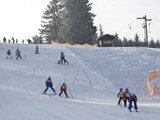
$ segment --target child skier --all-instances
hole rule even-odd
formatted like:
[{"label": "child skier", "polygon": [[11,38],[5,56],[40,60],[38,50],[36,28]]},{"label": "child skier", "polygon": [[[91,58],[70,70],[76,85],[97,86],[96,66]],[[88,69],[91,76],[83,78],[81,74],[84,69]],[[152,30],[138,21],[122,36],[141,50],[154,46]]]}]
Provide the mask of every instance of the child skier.
[{"label": "child skier", "polygon": [[45,83],[46,84],[46,88],[43,93],[43,94],[47,94],[46,93],[49,87],[50,88],[51,88],[55,95],[56,93],[56,91],[54,90],[52,81],[50,76],[49,76]]},{"label": "child skier", "polygon": [[17,49],[16,52],[16,59],[20,58],[21,59],[22,59],[21,54],[19,49]]},{"label": "child skier", "polygon": [[117,96],[119,98],[118,102],[119,103],[117,104],[122,106],[121,101],[123,100],[124,103],[124,99],[125,95],[122,88],[120,88],[120,90]]},{"label": "child skier", "polygon": [[66,62],[68,65],[68,62],[65,58],[65,56],[63,52],[61,52],[61,58],[58,62],[58,64],[63,64],[64,61],[64,65]]},{"label": "child skier", "polygon": [[124,103],[124,107],[128,106],[127,105],[127,100],[129,103],[129,99],[131,95],[131,94],[128,89],[129,88],[126,88],[124,94],[125,94]]},{"label": "child skier", "polygon": [[11,52],[9,48],[6,54],[7,54],[6,60],[7,58],[8,60],[9,55],[11,60],[12,59]]},{"label": "child skier", "polygon": [[62,92],[64,92],[66,96],[67,99],[68,97],[66,84],[64,83],[63,83],[60,88],[61,93],[60,91],[59,96],[61,96]]},{"label": "child skier", "polygon": [[37,44],[35,50],[36,48],[35,53],[35,54],[39,54],[39,51],[38,46]]},{"label": "child skier", "polygon": [[137,111],[138,113],[137,108],[138,110],[137,103],[137,96],[133,93],[132,93],[129,99],[129,107],[128,108],[131,113],[132,111],[131,110],[132,106],[132,102],[133,102],[136,113]]}]

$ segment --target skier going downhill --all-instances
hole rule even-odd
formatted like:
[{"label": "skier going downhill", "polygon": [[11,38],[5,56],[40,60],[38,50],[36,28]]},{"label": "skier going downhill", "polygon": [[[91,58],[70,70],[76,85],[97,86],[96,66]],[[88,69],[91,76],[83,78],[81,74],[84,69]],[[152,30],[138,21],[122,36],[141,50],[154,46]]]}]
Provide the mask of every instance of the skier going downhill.
[{"label": "skier going downhill", "polygon": [[11,52],[11,50],[9,48],[6,54],[7,54],[6,60],[7,59],[10,57],[10,59],[12,59]]},{"label": "skier going downhill", "polygon": [[138,112],[137,109],[138,109],[137,104],[137,96],[133,93],[132,93],[129,99],[129,107],[128,108],[130,112],[132,112],[131,109],[133,106],[132,107],[132,103],[133,101],[135,111]]},{"label": "skier going downhill", "polygon": [[22,59],[20,50],[18,48],[16,51],[16,59],[20,58],[21,59]]},{"label": "skier going downhill", "polygon": [[125,95],[122,88],[120,88],[120,90],[117,96],[119,98],[118,102],[119,103],[117,104],[122,106],[121,101],[123,100],[124,103],[124,99]]},{"label": "skier going downhill", "polygon": [[56,92],[54,88],[53,89],[53,84],[50,76],[49,76],[45,83],[46,84],[46,88],[43,93],[43,94],[47,94],[46,93],[49,87],[50,88],[51,88],[55,95],[56,93]]},{"label": "skier going downhill", "polygon": [[63,64],[67,63],[68,65],[68,62],[65,58],[65,56],[63,52],[61,52],[61,58],[58,62],[58,64],[62,64],[65,63]]},{"label": "skier going downhill", "polygon": [[129,103],[129,99],[131,95],[131,93],[130,93],[128,88],[126,88],[124,94],[125,94],[124,103],[124,107],[127,107],[127,100]]},{"label": "skier going downhill", "polygon": [[35,54],[39,54],[39,50],[38,45],[36,45],[35,52]]},{"label": "skier going downhill", "polygon": [[63,92],[64,92],[64,93],[66,96],[67,99],[68,97],[66,84],[64,83],[63,83],[60,88],[60,91],[59,95],[60,97]]}]

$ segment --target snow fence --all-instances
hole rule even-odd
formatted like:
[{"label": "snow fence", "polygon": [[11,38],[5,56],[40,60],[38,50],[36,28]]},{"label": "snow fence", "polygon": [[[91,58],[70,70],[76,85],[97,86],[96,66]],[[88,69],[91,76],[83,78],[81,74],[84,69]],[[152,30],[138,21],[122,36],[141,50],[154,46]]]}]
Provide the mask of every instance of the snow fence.
[{"label": "snow fence", "polygon": [[146,87],[150,95],[156,95],[160,96],[160,83],[159,83],[155,81],[159,79],[156,79],[160,77],[160,70],[153,70],[151,71],[150,71],[147,77],[146,83]]}]

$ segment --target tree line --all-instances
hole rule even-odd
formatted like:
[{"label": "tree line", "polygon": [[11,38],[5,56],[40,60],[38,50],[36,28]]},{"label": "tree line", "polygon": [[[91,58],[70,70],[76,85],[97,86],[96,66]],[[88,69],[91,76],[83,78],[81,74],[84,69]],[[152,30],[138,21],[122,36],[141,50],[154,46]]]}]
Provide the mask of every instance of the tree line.
[{"label": "tree line", "polygon": [[160,41],[159,40],[155,40],[151,39],[148,43],[147,45],[147,42],[144,40],[140,40],[138,33],[137,35],[136,33],[133,39],[128,39],[125,37],[122,39],[121,40],[116,32],[115,36],[115,39],[113,41],[113,46],[116,47],[147,47],[156,48],[160,48]]},{"label": "tree line", "polygon": [[[46,8],[42,13],[41,28],[39,29],[41,36],[34,36],[34,41],[38,40],[38,42],[42,35],[48,43],[51,43],[52,41],[60,43],[81,44],[96,44],[96,40],[98,36],[96,32],[97,32],[97,28],[93,23],[94,19],[96,15],[95,14],[91,12],[92,7],[92,3],[89,2],[89,0],[51,0],[48,4]],[[133,39],[129,39],[125,38],[121,39],[119,38],[118,33],[115,34],[115,38],[113,41],[113,46],[116,47],[130,47],[134,46],[138,47],[140,46],[144,47],[148,46],[154,48],[160,48],[160,42],[159,40],[155,41],[152,38],[148,44],[145,40],[140,40],[138,35],[137,33]],[[102,27],[100,24],[100,36],[104,34],[103,29],[102,31]]]}]

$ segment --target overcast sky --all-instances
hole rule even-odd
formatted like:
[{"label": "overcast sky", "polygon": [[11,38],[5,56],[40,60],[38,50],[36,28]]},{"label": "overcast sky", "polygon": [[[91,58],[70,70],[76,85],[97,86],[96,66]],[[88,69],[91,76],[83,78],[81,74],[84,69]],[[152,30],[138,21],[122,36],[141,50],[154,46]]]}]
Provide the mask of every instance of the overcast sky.
[{"label": "overcast sky", "polygon": [[[142,27],[143,22],[144,24],[144,20],[139,20],[135,18],[140,17],[144,17],[142,16],[146,15],[148,19],[152,19],[152,21],[147,23],[149,24],[148,25],[149,39],[153,38],[154,39],[160,39],[160,33],[159,35],[160,29],[160,0],[91,0],[89,1],[93,3],[92,8],[92,12],[96,14],[96,16],[94,22],[98,29],[99,31],[99,26],[101,23],[104,33],[115,34],[116,32],[118,33],[120,38],[126,37],[129,38],[133,38],[136,33],[138,33],[141,39],[144,39],[144,30]],[[19,39],[25,39],[29,38],[34,35],[38,34],[38,30],[40,27],[41,22],[40,22],[42,14],[42,11],[46,9],[46,5],[48,4],[49,0],[1,0],[0,3],[0,13],[1,17],[0,24],[0,39],[2,39],[5,35],[9,40],[12,36]]]}]

